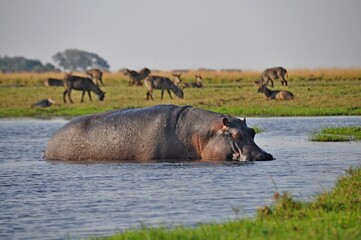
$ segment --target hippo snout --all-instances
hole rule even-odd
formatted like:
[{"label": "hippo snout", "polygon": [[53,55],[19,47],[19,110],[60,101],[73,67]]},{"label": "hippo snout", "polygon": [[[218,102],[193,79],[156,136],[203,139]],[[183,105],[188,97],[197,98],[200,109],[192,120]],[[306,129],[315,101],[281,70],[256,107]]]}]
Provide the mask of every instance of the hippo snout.
[{"label": "hippo snout", "polygon": [[265,152],[261,152],[254,155],[252,154],[250,154],[246,156],[238,153],[234,153],[233,156],[233,160],[244,162],[261,161],[268,161],[276,159],[270,154]]},{"label": "hippo snout", "polygon": [[258,154],[254,156],[253,160],[256,161],[265,161],[274,160],[273,156],[270,154],[265,152],[263,153],[258,153]]}]

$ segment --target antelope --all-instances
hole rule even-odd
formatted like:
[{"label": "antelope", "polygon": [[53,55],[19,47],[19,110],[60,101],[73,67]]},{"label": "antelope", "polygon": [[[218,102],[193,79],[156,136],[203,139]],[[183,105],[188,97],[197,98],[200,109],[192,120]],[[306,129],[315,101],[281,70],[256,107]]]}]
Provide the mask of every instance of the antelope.
[{"label": "antelope", "polygon": [[43,108],[48,107],[49,107],[53,104],[56,103],[50,98],[46,99],[42,99],[35,103],[31,105],[32,108],[39,107]]},{"label": "antelope", "polygon": [[288,76],[287,70],[285,68],[281,67],[273,67],[275,68],[271,68],[264,70],[259,79],[254,83],[259,86],[266,85],[268,85],[269,80],[271,82],[271,86],[274,87],[274,83],[273,81],[277,79],[280,79],[282,86],[284,85],[287,86],[288,84],[286,80],[285,81],[285,76]]},{"label": "antelope", "polygon": [[64,86],[63,79],[51,78],[49,78],[45,80],[44,85],[47,86]]},{"label": "antelope", "polygon": [[202,88],[203,86],[203,80],[201,76],[202,75],[199,75],[195,74],[196,80],[195,82],[189,83],[185,83],[183,84],[184,88],[187,87],[198,88]]},{"label": "antelope", "polygon": [[173,73],[172,74],[174,77],[173,83],[178,87],[181,85],[182,80],[181,79],[181,75],[183,74],[179,73],[181,74]]},{"label": "antelope", "polygon": [[293,100],[294,98],[294,94],[288,91],[284,90],[271,90],[266,87],[266,85],[262,85],[257,91],[259,93],[264,93],[265,96],[267,100]]},{"label": "antelope", "polygon": [[176,78],[172,81],[180,88],[183,89],[188,87],[189,88],[200,88],[204,85],[202,83],[203,81],[201,75],[199,75],[195,74],[196,80],[195,82],[190,83],[186,82],[182,82],[181,78],[181,74],[177,74],[173,73],[171,74]]},{"label": "antelope", "polygon": [[103,72],[101,70],[97,69],[89,69],[91,70],[87,70],[86,73],[92,80],[95,80],[96,85],[99,86],[99,81],[104,87],[104,82],[103,84],[102,78]]},{"label": "antelope", "polygon": [[171,95],[171,91],[178,97],[182,99],[184,94],[183,95],[183,91],[176,86],[173,81],[166,77],[156,76],[150,76],[144,80],[145,84],[147,88],[147,99],[148,101],[150,96],[151,100],[154,100],[152,95],[153,91],[153,89],[160,89],[161,91],[161,99],[163,99],[164,90],[168,90],[167,91],[171,99],[173,99]]},{"label": "antelope", "polygon": [[123,74],[129,77],[129,81],[128,84],[129,86],[133,86],[134,84],[137,86],[141,86],[142,84],[142,82],[141,81],[150,75],[151,71],[147,68],[142,68],[139,72],[125,68]]},{"label": "antelope", "polygon": [[88,95],[91,102],[92,100],[90,93],[91,91],[95,93],[100,101],[103,101],[105,94],[90,78],[86,78],[78,76],[73,76],[67,73],[64,79],[64,84],[65,90],[63,93],[63,100],[65,104],[66,102],[66,94],[72,104],[73,102],[71,98],[71,93],[72,89],[82,91],[82,95],[81,102],[83,102],[85,92],[88,92]]}]

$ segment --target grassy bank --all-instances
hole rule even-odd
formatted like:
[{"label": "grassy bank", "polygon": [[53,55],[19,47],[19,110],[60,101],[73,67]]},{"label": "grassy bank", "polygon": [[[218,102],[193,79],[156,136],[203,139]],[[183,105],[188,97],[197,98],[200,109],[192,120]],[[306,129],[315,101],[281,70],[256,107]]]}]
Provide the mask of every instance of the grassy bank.
[{"label": "grassy bank", "polygon": [[340,142],[344,141],[361,140],[361,126],[354,126],[350,127],[344,127],[328,128],[324,128],[317,132],[314,132],[309,138],[309,140],[313,141],[326,142]]},{"label": "grassy bank", "polygon": [[91,238],[94,239],[182,239],[308,239],[361,239],[361,230],[360,226],[361,218],[361,168],[355,168],[347,171],[347,175],[338,180],[336,185],[331,191],[320,194],[311,202],[300,202],[295,200],[286,193],[281,194],[275,193],[275,201],[272,206],[259,209],[256,219],[235,220],[220,224],[203,224],[193,228],[178,227],[170,229],[164,228],[144,228],[137,230],[130,230],[105,238]]},{"label": "grassy bank", "polygon": [[[361,69],[338,69],[296,70],[289,69],[288,87],[281,87],[279,80],[275,81],[275,89],[285,89],[295,94],[295,100],[286,102],[274,101],[267,101],[262,94],[257,93],[257,88],[253,83],[261,73],[252,71],[192,71],[184,73],[182,77],[184,82],[191,82],[195,80],[194,73],[202,73],[204,88],[199,89],[189,88],[184,90],[185,99],[176,99],[170,100],[166,92],[163,101],[160,100],[160,90],[154,90],[155,101],[146,101],[146,90],[145,86],[135,87],[127,86],[128,78],[121,73],[105,73],[103,78],[106,86],[100,88],[106,92],[105,101],[99,102],[93,94],[94,99],[91,103],[85,95],[85,103],[80,103],[81,93],[76,91],[71,92],[75,104],[64,104],[62,99],[63,87],[45,87],[44,82],[48,77],[63,78],[63,73],[30,74],[26,73],[14,74],[0,74],[0,117],[40,117],[63,116],[74,116],[121,108],[136,107],[144,107],[159,104],[170,103],[180,105],[189,105],[219,112],[240,116],[304,116],[355,115],[361,115]],[[29,106],[42,98],[53,98],[57,104],[47,109],[34,109]],[[170,72],[155,72],[152,74],[172,77]]]}]

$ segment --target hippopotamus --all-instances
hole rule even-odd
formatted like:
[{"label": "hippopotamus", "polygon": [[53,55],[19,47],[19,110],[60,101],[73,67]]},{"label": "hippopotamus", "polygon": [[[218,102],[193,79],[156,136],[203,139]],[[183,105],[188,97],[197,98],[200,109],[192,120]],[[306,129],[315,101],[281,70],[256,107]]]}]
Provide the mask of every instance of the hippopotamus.
[{"label": "hippopotamus", "polygon": [[116,110],[107,112],[83,116],[73,119],[58,130],[48,141],[44,156],[48,160],[93,161],[137,161],[141,162],[150,161],[189,161],[193,160],[208,161],[247,161],[274,160],[273,156],[259,148],[254,141],[255,130],[247,126],[246,121],[235,117],[189,106],[163,105],[157,105],[144,108]]}]

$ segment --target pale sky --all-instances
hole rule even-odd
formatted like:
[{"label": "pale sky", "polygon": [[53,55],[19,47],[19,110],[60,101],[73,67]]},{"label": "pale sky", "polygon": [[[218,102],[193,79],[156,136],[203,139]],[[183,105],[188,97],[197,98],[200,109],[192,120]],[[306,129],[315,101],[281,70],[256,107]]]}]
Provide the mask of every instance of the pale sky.
[{"label": "pale sky", "polygon": [[123,68],[139,69],[145,67],[164,70],[205,68],[220,69],[231,68],[253,70],[260,70],[274,66],[282,66],[289,68],[361,67],[361,0],[208,0],[27,0],[0,0],[0,56],[20,56],[52,63],[52,56],[69,48],[95,53],[107,60],[113,72]]}]

